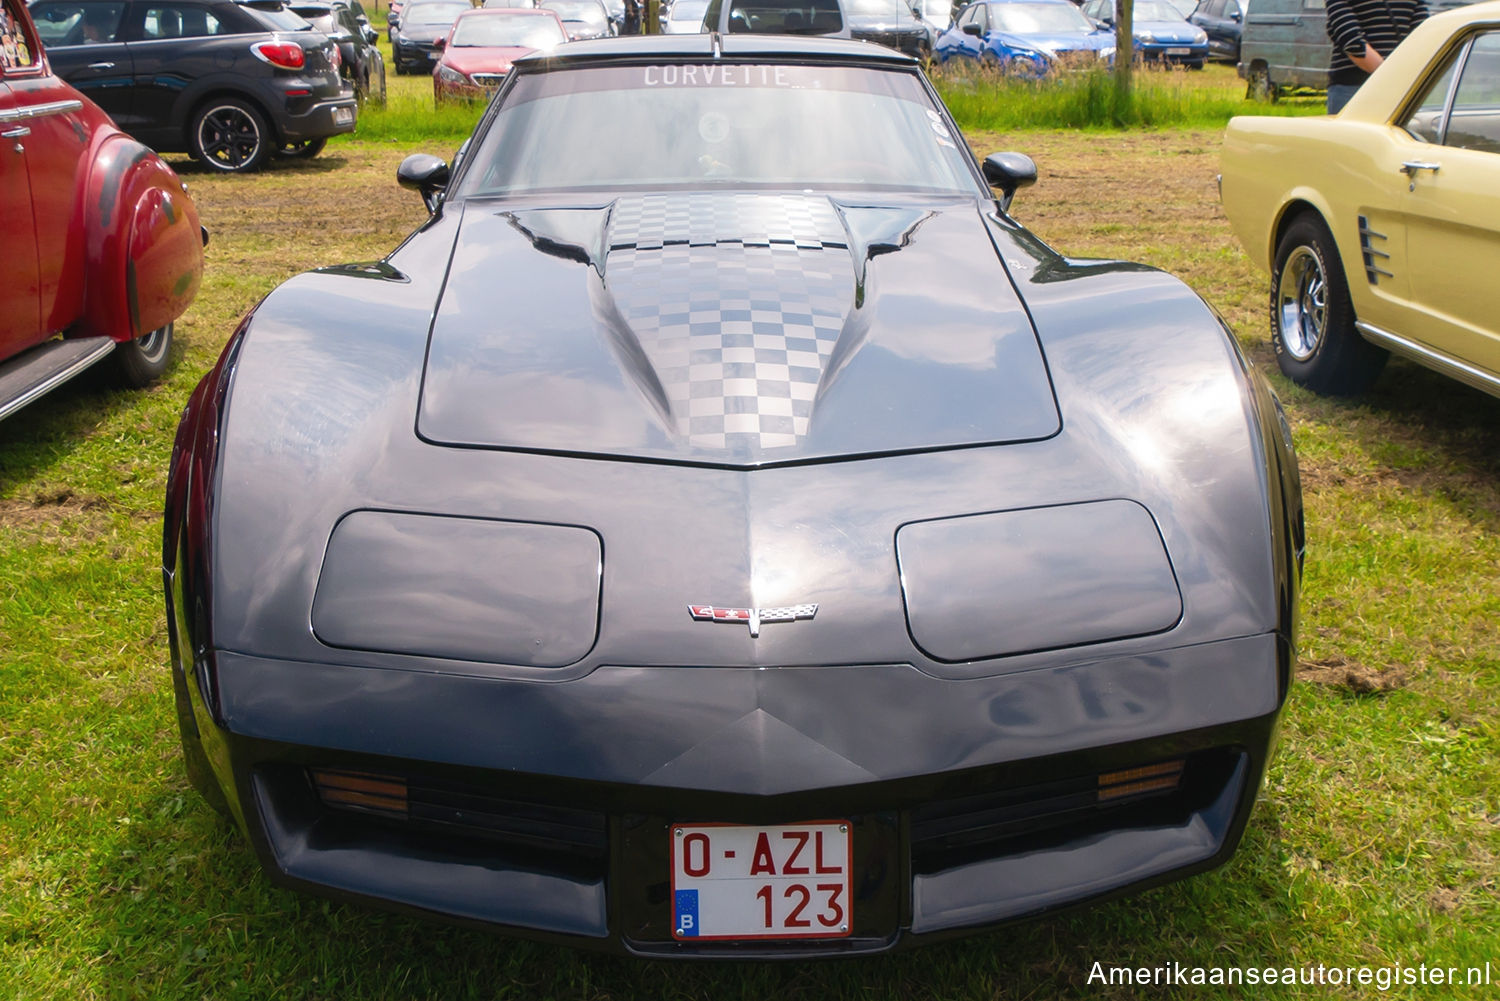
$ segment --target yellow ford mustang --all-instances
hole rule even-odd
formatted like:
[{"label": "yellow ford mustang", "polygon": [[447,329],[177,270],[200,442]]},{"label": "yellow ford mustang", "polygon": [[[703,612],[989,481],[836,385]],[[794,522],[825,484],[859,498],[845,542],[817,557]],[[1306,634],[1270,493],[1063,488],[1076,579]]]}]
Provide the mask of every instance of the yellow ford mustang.
[{"label": "yellow ford mustang", "polygon": [[1435,16],[1417,28],[1379,68],[1337,116],[1308,118],[1238,117],[1229,123],[1222,160],[1221,197],[1230,222],[1253,260],[1270,271],[1271,331],[1279,365],[1288,378],[1323,393],[1357,393],[1374,381],[1392,351],[1500,397],[1500,2],[1485,2]]}]

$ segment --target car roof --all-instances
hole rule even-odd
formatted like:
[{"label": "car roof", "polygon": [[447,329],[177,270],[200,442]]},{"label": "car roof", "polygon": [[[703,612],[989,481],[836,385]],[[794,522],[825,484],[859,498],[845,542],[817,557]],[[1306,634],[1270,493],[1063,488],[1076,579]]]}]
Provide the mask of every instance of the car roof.
[{"label": "car roof", "polygon": [[539,18],[551,20],[558,20],[556,12],[543,8],[475,8],[457,15],[459,19],[466,19],[479,16],[492,17],[498,16]]},{"label": "car roof", "polygon": [[913,58],[888,47],[868,42],[817,36],[793,36],[747,33],[724,35],[716,33],[694,33],[678,35],[640,35],[572,42],[547,53],[536,53],[515,61],[516,69],[528,72],[544,72],[549,68],[588,62],[672,60],[693,61],[714,58],[718,56],[739,60],[751,58],[791,63],[815,61],[887,64],[893,66],[908,66],[916,64]]}]

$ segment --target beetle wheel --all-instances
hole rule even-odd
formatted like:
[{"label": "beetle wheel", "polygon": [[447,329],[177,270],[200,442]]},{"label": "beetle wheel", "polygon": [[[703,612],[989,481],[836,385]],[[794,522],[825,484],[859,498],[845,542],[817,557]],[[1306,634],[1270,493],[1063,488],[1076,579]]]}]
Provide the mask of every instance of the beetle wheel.
[{"label": "beetle wheel", "polygon": [[137,339],[118,344],[110,356],[115,382],[130,388],[141,388],[155,381],[165,373],[169,363],[173,332],[173,324],[169,323]]}]

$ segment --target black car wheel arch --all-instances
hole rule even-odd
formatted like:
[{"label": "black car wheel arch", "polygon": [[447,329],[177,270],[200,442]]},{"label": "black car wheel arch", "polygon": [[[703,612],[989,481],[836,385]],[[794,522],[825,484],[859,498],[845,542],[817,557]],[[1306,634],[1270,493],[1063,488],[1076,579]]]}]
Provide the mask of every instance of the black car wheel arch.
[{"label": "black car wheel arch", "polygon": [[205,101],[192,116],[189,128],[189,144],[191,153],[207,167],[221,172],[245,172],[259,169],[276,146],[276,139],[263,112],[250,102],[238,97],[220,96]]}]

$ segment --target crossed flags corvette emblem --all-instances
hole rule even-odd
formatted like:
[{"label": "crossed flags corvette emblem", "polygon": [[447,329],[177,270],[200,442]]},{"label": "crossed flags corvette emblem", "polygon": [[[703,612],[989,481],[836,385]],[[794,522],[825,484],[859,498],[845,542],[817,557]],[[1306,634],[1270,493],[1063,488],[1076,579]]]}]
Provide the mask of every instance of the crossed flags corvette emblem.
[{"label": "crossed flags corvette emblem", "polygon": [[815,603],[763,608],[730,608],[707,605],[688,605],[693,620],[721,622],[748,623],[751,637],[758,637],[761,623],[793,621],[799,619],[813,619],[819,606]]}]

